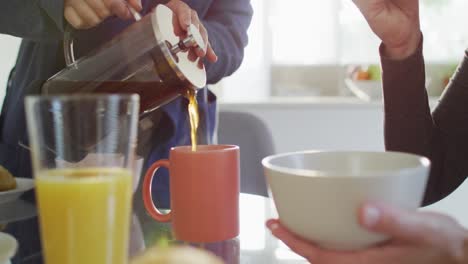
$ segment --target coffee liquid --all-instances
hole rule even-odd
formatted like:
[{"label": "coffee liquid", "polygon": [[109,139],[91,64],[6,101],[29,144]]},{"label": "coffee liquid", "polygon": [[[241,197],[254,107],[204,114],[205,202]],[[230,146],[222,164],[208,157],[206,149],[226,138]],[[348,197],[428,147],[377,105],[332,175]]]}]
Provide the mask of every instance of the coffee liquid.
[{"label": "coffee liquid", "polygon": [[140,114],[143,115],[169,102],[182,94],[186,94],[189,101],[188,107],[188,111],[191,129],[190,130],[192,151],[197,151],[197,132],[199,124],[199,114],[198,103],[196,98],[197,92],[193,89],[176,88],[164,86],[161,82],[118,81],[104,81],[100,82],[92,81],[88,82],[82,81],[71,81],[55,80],[47,83],[46,90],[46,94],[75,94],[88,93],[121,94],[139,94],[140,98]]},{"label": "coffee liquid", "polygon": [[196,96],[197,94],[196,90],[190,89],[188,89],[188,93],[187,91],[189,102],[188,107],[188,111],[190,123],[191,131],[190,129],[191,139],[191,145],[192,151],[196,151],[197,149],[197,132],[199,124],[199,111],[198,104]]},{"label": "coffee liquid", "polygon": [[139,94],[140,98],[140,114],[145,114],[171,101],[181,94],[184,94],[184,88],[167,87],[158,81],[150,81],[146,82],[138,81],[104,81],[100,82],[96,81],[71,81],[56,80],[50,81],[42,88],[47,90],[42,93],[49,94],[77,94],[88,93],[111,94]]}]

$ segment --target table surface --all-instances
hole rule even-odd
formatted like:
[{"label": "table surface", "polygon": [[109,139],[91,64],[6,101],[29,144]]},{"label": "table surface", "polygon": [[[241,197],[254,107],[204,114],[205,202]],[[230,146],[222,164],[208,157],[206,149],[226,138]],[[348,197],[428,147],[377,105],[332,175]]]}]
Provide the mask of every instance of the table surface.
[{"label": "table surface", "polygon": [[[308,263],[304,259],[290,251],[286,246],[273,237],[265,227],[266,220],[275,214],[271,200],[260,196],[245,194],[240,194],[240,237],[227,241],[201,245],[196,245],[212,252],[224,259],[227,264],[244,264],[303,263]],[[4,231],[17,235],[20,244],[20,248],[13,264],[41,263],[41,256],[38,241],[36,210],[34,206],[21,200],[8,204],[0,205],[0,229],[3,224]],[[132,219],[130,243],[130,256],[140,253],[145,248],[154,244],[162,237],[171,236],[171,228],[170,224],[159,223],[150,218],[144,211],[142,203],[136,202],[134,206],[134,214]],[[9,231],[14,225],[21,226],[19,231]],[[36,225],[33,229],[30,225]]]},{"label": "table surface", "polygon": [[[240,199],[240,236],[232,240],[199,246],[211,251],[224,259],[227,264],[236,263],[270,264],[279,263],[307,263],[304,259],[290,251],[286,246],[273,237],[265,227],[265,221],[272,216],[277,216],[270,199],[255,195],[241,194]],[[41,258],[35,206],[21,199],[12,203],[0,204],[0,230],[12,233],[19,239],[20,248],[13,264],[36,264],[41,263]],[[171,225],[154,222],[145,212],[142,203],[135,199],[131,230],[130,255],[137,254],[163,237],[171,234]],[[463,209],[468,197],[468,178],[455,192],[437,203],[423,209],[447,214],[455,218],[468,229],[468,216],[467,211]]]}]

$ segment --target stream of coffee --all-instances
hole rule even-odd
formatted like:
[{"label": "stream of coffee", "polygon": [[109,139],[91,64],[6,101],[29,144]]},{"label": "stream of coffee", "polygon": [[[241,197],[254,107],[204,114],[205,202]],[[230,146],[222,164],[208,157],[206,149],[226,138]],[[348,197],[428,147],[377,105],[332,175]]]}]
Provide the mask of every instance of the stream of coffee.
[{"label": "stream of coffee", "polygon": [[191,145],[192,151],[196,151],[197,149],[197,132],[199,124],[199,113],[198,104],[196,96],[197,94],[196,90],[192,89],[188,89],[188,100],[189,98],[188,111],[191,129],[190,131],[191,137]]}]

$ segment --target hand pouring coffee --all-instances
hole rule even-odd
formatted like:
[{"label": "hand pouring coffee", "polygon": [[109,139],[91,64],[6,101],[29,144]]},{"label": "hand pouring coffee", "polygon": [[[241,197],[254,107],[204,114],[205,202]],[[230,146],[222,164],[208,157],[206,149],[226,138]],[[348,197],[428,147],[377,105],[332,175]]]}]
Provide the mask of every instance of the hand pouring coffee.
[{"label": "hand pouring coffee", "polygon": [[187,37],[183,40],[174,34],[173,19],[173,12],[167,7],[159,4],[154,11],[140,19],[139,13],[133,12],[136,22],[130,26],[103,46],[77,61],[74,60],[73,45],[69,34],[65,35],[64,45],[67,67],[49,79],[42,88],[42,94],[104,93],[135,93],[140,95],[140,115],[144,115],[171,101],[180,95],[194,94],[196,90],[206,86],[206,71],[198,67],[196,62],[191,62],[188,58],[188,49],[196,47],[205,48],[205,44],[199,31],[193,24],[189,27]]}]

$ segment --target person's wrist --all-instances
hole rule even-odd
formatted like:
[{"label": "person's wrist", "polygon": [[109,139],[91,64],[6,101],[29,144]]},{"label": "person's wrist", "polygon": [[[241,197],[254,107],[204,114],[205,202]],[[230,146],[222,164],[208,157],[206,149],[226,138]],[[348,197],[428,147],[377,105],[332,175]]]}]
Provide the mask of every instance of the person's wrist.
[{"label": "person's wrist", "polygon": [[463,257],[462,257],[460,262],[458,263],[463,264],[464,264],[468,263],[468,231],[465,231],[465,235],[463,249]]},{"label": "person's wrist", "polygon": [[384,54],[387,58],[395,60],[402,60],[407,58],[414,54],[417,51],[421,41],[422,41],[422,34],[419,30],[418,33],[414,33],[410,39],[401,45],[393,46],[387,45],[384,41]]},{"label": "person's wrist", "polygon": [[462,247],[464,247],[460,250],[455,252],[452,252],[451,256],[454,264],[467,264],[468,262],[468,231],[465,231],[464,233],[464,237],[462,243],[463,243]]}]

